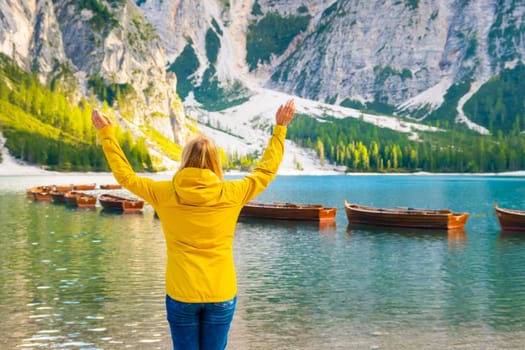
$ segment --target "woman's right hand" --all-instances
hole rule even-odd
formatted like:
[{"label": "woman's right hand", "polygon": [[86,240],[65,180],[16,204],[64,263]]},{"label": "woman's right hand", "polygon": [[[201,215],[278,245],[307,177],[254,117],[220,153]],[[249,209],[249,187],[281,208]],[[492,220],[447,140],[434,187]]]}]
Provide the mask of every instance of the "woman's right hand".
[{"label": "woman's right hand", "polygon": [[278,125],[287,126],[293,118],[295,111],[295,106],[294,101],[295,100],[291,99],[287,101],[285,105],[280,105],[276,113],[276,124]]},{"label": "woman's right hand", "polygon": [[97,129],[101,129],[104,127],[112,124],[111,120],[107,116],[96,109],[95,108],[92,112],[92,122],[95,128]]}]

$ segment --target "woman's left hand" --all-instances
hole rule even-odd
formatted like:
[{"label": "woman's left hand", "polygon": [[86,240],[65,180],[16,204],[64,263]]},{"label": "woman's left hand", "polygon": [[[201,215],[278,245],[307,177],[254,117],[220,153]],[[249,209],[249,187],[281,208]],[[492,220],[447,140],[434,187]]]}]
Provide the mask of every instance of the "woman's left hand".
[{"label": "woman's left hand", "polygon": [[111,119],[107,116],[96,109],[94,109],[92,113],[92,122],[95,128],[97,129],[101,129],[106,126],[111,125],[112,125]]}]

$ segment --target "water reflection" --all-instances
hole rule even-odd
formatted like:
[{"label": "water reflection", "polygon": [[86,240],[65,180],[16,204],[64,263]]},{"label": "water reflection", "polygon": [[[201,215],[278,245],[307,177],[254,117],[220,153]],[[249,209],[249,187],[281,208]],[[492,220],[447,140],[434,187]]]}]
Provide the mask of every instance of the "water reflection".
[{"label": "water reflection", "polygon": [[98,210],[85,210],[47,203],[34,202],[24,197],[4,194],[0,199],[2,228],[1,239],[11,243],[3,245],[0,254],[5,263],[0,269],[0,297],[2,304],[0,315],[4,337],[3,348],[70,347],[111,348],[117,344],[127,347],[139,344],[151,344],[153,348],[166,348],[169,338],[163,312],[163,292],[164,248],[160,227],[144,217],[133,216],[122,220],[116,216],[99,215]]},{"label": "water reflection", "polygon": [[239,218],[238,221],[248,225],[250,224],[253,225],[265,226],[269,228],[282,227],[284,228],[295,229],[305,228],[317,230],[323,233],[328,233],[336,231],[337,225],[335,220],[308,221],[296,220],[274,220],[270,219],[248,218]]},{"label": "water reflection", "polygon": [[515,235],[509,236],[503,233],[499,237],[494,243],[494,247],[489,258],[488,271],[490,275],[491,284],[487,286],[492,296],[488,300],[488,309],[491,313],[491,325],[497,329],[506,330],[511,330],[516,328],[516,324],[525,324],[525,264],[513,263],[521,260],[524,256],[525,240],[525,235]]},{"label": "water reflection", "polygon": [[138,215],[140,216],[144,214],[143,211],[131,211],[127,212],[115,210],[107,209],[104,208],[100,210],[100,214],[103,216],[106,215],[110,216],[115,215],[115,216],[130,215]]},{"label": "water reflection", "polygon": [[512,242],[519,243],[525,243],[525,230],[524,232],[514,231],[501,231],[498,237],[499,239],[508,240]]},{"label": "water reflection", "polygon": [[358,226],[349,224],[346,229],[346,233],[349,235],[356,234],[372,235],[383,234],[390,234],[399,235],[407,237],[424,238],[434,238],[438,239],[446,237],[450,240],[457,241],[464,241],[467,237],[467,232],[463,229],[444,230],[436,229],[405,228],[395,227],[390,227],[368,226],[362,225]]}]

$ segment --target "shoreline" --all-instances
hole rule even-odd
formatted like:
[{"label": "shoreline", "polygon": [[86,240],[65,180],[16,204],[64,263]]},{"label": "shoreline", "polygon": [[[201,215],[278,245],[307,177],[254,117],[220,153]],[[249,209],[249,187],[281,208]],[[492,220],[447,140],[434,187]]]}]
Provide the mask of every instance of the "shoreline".
[{"label": "shoreline", "polygon": [[[326,169],[326,167],[316,167],[313,162],[309,164],[308,169],[298,170],[295,169],[283,159],[277,175],[282,176],[380,176],[384,175],[395,176],[507,176],[518,177],[525,176],[525,170],[509,172],[493,173],[435,173],[420,171],[416,172],[398,173],[358,172],[344,172],[343,168],[331,165],[332,169]],[[41,167],[20,161],[10,155],[8,149],[4,146],[5,140],[0,132],[0,153],[2,157],[0,164],[0,176],[98,176],[111,175],[111,172],[63,172],[47,170]],[[144,176],[160,176],[167,175],[171,177],[178,169],[173,169],[152,173],[139,173]],[[224,175],[241,176],[249,173],[235,170],[234,170],[224,172]]]},{"label": "shoreline", "polygon": [[[398,173],[360,172],[354,172],[346,173],[342,170],[334,169],[329,170],[325,169],[314,168],[303,170],[296,170],[282,165],[277,174],[279,176],[382,176],[386,175],[391,176],[507,176],[518,177],[525,176],[525,170],[509,172],[493,173],[435,173],[419,171],[420,172]],[[0,176],[100,176],[111,175],[111,172],[63,172],[47,170],[40,167],[22,162],[11,156],[6,148],[2,146],[1,153],[2,159],[0,163]],[[177,169],[151,173],[139,173],[144,176],[164,176],[162,175],[172,176],[177,170]],[[237,175],[242,176],[249,173],[235,170],[224,172],[225,175]]]},{"label": "shoreline", "polygon": [[[420,172],[394,173],[362,172],[352,172],[346,173],[334,170],[323,170],[317,169],[298,171],[286,169],[287,170],[278,171],[277,176],[497,176],[520,177],[525,177],[525,170],[519,171],[495,173],[442,173]],[[110,172],[80,172],[76,171],[70,172],[63,172],[47,170],[34,165],[30,165],[11,160],[7,160],[3,153],[3,159],[0,165],[0,176],[94,176],[108,176],[113,174]],[[150,173],[138,173],[142,176],[171,176],[178,170],[166,171]],[[236,176],[243,176],[248,174],[248,172],[237,171],[225,171],[223,175]]]}]

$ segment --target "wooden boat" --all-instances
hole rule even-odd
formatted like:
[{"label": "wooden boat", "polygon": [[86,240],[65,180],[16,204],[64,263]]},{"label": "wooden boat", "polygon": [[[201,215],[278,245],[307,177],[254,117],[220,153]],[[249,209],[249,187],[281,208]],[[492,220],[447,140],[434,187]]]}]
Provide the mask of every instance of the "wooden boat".
[{"label": "wooden boat", "polygon": [[80,208],[96,208],[97,197],[92,195],[87,194],[82,192],[74,191],[70,191],[65,193],[64,197],[66,204]]},{"label": "wooden boat", "polygon": [[101,194],[98,198],[100,203],[104,210],[111,211],[115,211],[127,213],[138,213],[142,211],[144,205],[144,201],[136,199],[130,199],[113,195],[107,194]]},{"label": "wooden boat", "polygon": [[74,190],[73,189],[74,185],[70,184],[71,185],[53,185],[53,191],[60,192],[65,192],[63,193]]},{"label": "wooden boat", "polygon": [[455,213],[447,209],[437,210],[422,209],[402,208],[389,209],[352,204],[345,201],[345,210],[350,225],[366,225],[373,226],[394,227],[415,228],[441,230],[453,230],[462,229],[466,224],[468,217],[468,213]]},{"label": "wooden boat", "polygon": [[242,209],[240,213],[240,218],[259,218],[268,219],[291,220],[316,221],[330,221],[335,219],[337,208],[328,208],[318,204],[304,204],[282,203],[266,203],[248,202]]},{"label": "wooden boat", "polygon": [[37,201],[44,201],[51,202],[52,200],[52,198],[50,192],[46,191],[37,191],[33,193],[34,199]]},{"label": "wooden boat", "polygon": [[96,188],[96,184],[94,183],[90,184],[87,184],[73,185],[73,190],[76,191],[90,190],[94,190]]},{"label": "wooden boat", "polygon": [[27,188],[26,195],[27,193],[27,198],[32,199],[34,199],[34,195],[33,192],[36,188],[37,187],[33,187],[28,189]]},{"label": "wooden boat", "polygon": [[32,187],[27,189],[27,194],[28,198],[33,199],[34,199],[34,193],[37,192],[47,191],[51,189],[45,188],[48,186],[35,186],[37,187]]},{"label": "wooden boat", "polygon": [[43,185],[45,186],[40,186],[29,188],[27,191],[28,198],[30,198],[39,201],[53,201],[53,192],[62,192],[64,193],[73,189],[73,185]]},{"label": "wooden boat", "polygon": [[502,231],[525,231],[525,211],[512,209],[507,209],[498,207],[496,203],[494,203],[494,207],[495,211],[500,227]]},{"label": "wooden boat", "polygon": [[35,187],[32,187],[27,190],[27,194],[28,198],[38,201],[51,201],[52,199],[50,194],[49,194],[52,190],[52,186],[39,186]]},{"label": "wooden boat", "polygon": [[100,187],[100,189],[111,190],[116,189],[120,189],[123,187],[119,184],[101,184]]}]

